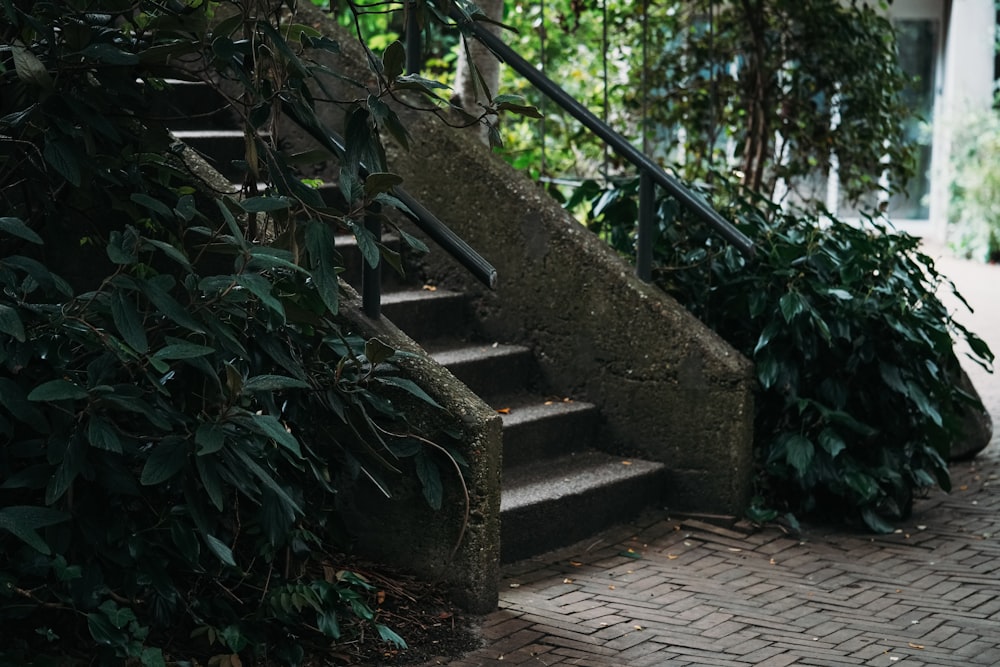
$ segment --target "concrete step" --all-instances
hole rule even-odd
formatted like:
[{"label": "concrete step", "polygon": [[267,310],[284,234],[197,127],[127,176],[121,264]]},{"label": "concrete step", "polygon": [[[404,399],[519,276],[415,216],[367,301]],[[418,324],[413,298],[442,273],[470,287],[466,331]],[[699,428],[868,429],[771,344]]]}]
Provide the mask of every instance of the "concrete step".
[{"label": "concrete step", "polygon": [[440,289],[431,290],[419,288],[386,292],[383,296],[382,313],[395,323],[405,323],[404,331],[417,342],[423,345],[430,345],[446,339],[456,340],[467,336],[471,325],[468,309],[468,297],[463,293]]},{"label": "concrete step", "polygon": [[[531,392],[539,388],[541,375],[530,348],[500,343],[470,344],[464,341],[475,339],[476,327],[469,301],[465,295],[442,289],[425,291],[416,276],[401,276],[387,263],[383,263],[383,314],[425,347],[437,361],[502,413],[504,441],[504,463],[501,505],[501,559],[506,562],[535,555],[585,538],[660,502],[666,478],[664,465],[638,460],[629,461],[594,450],[600,419],[598,408],[589,403],[555,398],[548,400]],[[204,155],[229,179],[242,182],[244,174],[238,163],[246,158],[243,132],[235,128],[232,115],[215,92],[194,84],[175,84],[176,98],[162,102],[166,114],[184,108],[172,126],[177,137]],[[341,234],[334,241],[346,267],[341,277],[360,289],[362,258],[353,235]],[[343,211],[346,206],[338,191],[335,161],[319,191],[329,205]],[[401,254],[403,267],[416,265],[388,226],[381,242]]]},{"label": "concrete step", "polygon": [[574,401],[566,399],[544,399],[540,397],[531,397],[535,400],[527,402],[522,398],[506,401],[502,399],[495,401],[495,407],[500,410],[503,423],[503,466],[505,471],[525,465],[547,465],[548,460],[593,447],[599,422],[599,411],[594,404],[583,401]]},{"label": "concrete step", "polygon": [[574,543],[638,514],[644,509],[662,502],[666,481],[666,468],[664,464],[634,459],[625,459],[593,451],[588,451],[547,461],[542,464],[523,465],[504,472],[501,496],[501,562],[511,562]]},{"label": "concrete step", "polygon": [[[495,343],[469,345],[437,350],[430,346],[431,355],[437,362],[446,367],[464,384],[489,403],[495,397],[528,392],[535,384],[537,367],[531,350],[525,346]],[[407,330],[404,324],[403,331]]]}]

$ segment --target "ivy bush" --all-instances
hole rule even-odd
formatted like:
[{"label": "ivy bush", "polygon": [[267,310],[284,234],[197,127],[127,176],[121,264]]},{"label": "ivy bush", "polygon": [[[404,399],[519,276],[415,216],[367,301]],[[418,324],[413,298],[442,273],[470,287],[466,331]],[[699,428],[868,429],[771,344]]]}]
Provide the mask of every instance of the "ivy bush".
[{"label": "ivy bush", "polygon": [[[345,479],[366,477],[384,489],[386,476],[417,472],[431,505],[442,502],[437,460],[451,445],[447,433],[418,432],[399,405],[408,401],[435,412],[441,407],[394,367],[398,353],[378,340],[362,340],[338,323],[340,259],[334,248],[334,230],[353,230],[370,264],[386,253],[358,222],[373,203],[393,205],[379,134],[385,130],[405,140],[405,129],[380,98],[401,70],[400,45],[370,63],[382,86],[348,107],[347,150],[341,163],[341,206],[332,206],[296,177],[276,139],[281,109],[288,109],[314,136],[328,137],[312,112],[320,75],[336,75],[308,60],[310,49],[338,50],[336,43],[294,20],[284,4],[71,0],[33,3],[1,0],[0,34],[0,554],[0,663],[164,665],[168,660],[239,666],[241,655],[300,665],[308,646],[326,647],[370,629],[388,643],[405,643],[377,616],[373,586],[328,555],[337,543],[336,493]],[[231,104],[246,124],[246,192],[235,198],[195,174],[186,149],[168,134],[172,78],[227,81]]]},{"label": "ivy bush", "polygon": [[[892,230],[873,218],[856,227],[827,215],[790,211],[731,187],[720,176],[713,187],[701,186],[700,192],[757,244],[757,257],[749,262],[665,195],[657,201],[658,236],[655,248],[654,281],[755,363],[757,381],[755,447],[759,494],[751,514],[760,521],[774,519],[782,512],[862,522],[876,532],[892,531],[891,521],[907,516],[915,493],[935,485],[950,489],[947,461],[952,441],[962,436],[962,415],[981,404],[957,386],[958,362],[952,348],[955,338],[967,340],[973,361],[989,367],[994,357],[986,343],[955,320],[936,295],[940,289],[956,290],[935,268],[933,260],[921,252],[919,239]],[[586,209],[587,224],[626,256],[634,255],[637,180],[604,186],[587,181],[566,202],[572,210]]]}]

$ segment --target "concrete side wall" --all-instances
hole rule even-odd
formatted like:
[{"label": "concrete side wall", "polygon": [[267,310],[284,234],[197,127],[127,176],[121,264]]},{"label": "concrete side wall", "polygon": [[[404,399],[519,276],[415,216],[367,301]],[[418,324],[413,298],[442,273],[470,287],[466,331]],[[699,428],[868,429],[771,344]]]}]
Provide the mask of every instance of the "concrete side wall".
[{"label": "concrete side wall", "polygon": [[[664,293],[635,279],[630,268],[601,241],[571,218],[556,202],[480,144],[473,133],[457,132],[432,114],[399,110],[411,137],[411,149],[406,152],[389,144],[391,169],[405,178],[404,187],[499,269],[499,289],[480,294],[484,333],[497,339],[531,344],[553,389],[598,403],[606,422],[607,435],[617,446],[667,463],[674,474],[668,494],[672,510],[735,514],[744,509],[749,492],[753,422],[753,372],[749,362]],[[331,68],[359,81],[371,81],[363,56],[342,33],[345,58],[329,62]],[[475,289],[463,271],[451,269],[440,251],[432,259],[438,270]],[[337,27],[310,8],[302,7],[303,15],[329,33],[337,33]],[[343,122],[339,108],[318,109],[324,121],[339,130]],[[358,97],[357,89],[345,96]]]},{"label": "concrete side wall", "polygon": [[433,121],[407,119],[416,124],[411,152],[392,155],[392,168],[404,176],[406,188],[499,269],[498,289],[491,293],[470,282],[461,270],[449,269],[440,252],[430,258],[433,272],[468,289],[479,289],[479,312],[484,334],[497,340],[522,342],[534,348],[547,382],[560,393],[597,403],[605,421],[605,440],[610,447],[668,463],[672,477],[667,497],[672,510],[738,515],[744,508],[749,492],[753,419],[752,364],[661,291],[636,279],[631,268],[600,240],[565,213],[557,203],[470,138]]},{"label": "concrete side wall", "polygon": [[460,430],[460,453],[470,466],[461,478],[451,459],[429,444],[438,464],[444,488],[442,509],[435,511],[426,502],[413,472],[390,480],[391,500],[387,498],[365,479],[359,479],[353,489],[341,490],[338,511],[356,541],[356,550],[430,580],[446,582],[453,600],[471,613],[490,613],[498,602],[500,477],[502,441],[500,416],[387,320],[372,320],[363,314],[357,293],[345,286],[349,298],[342,303],[340,319],[349,331],[367,338],[375,337],[398,350],[411,353],[393,362],[447,411],[428,410],[426,405],[403,393],[394,400],[414,407],[406,413],[416,425],[430,429],[456,427]]}]

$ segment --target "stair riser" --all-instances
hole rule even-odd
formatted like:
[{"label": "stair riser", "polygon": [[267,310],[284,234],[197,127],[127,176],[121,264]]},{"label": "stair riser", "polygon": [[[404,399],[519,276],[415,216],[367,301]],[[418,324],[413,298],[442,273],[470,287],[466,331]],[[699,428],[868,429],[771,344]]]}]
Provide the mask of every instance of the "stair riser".
[{"label": "stair riser", "polygon": [[383,314],[394,322],[405,322],[404,331],[412,338],[423,345],[449,337],[464,336],[470,327],[464,295],[457,294],[450,298],[415,301],[402,301],[383,304]]},{"label": "stair riser", "polygon": [[504,470],[531,463],[537,463],[593,446],[598,425],[598,415],[596,409],[523,422],[510,426],[505,426],[503,432],[503,464]]},{"label": "stair riser", "polygon": [[609,486],[584,490],[577,494],[524,506],[501,513],[501,563],[509,563],[575,543],[637,515],[645,509],[661,503],[664,496],[665,474],[661,471],[639,478],[635,478]]},{"label": "stair riser", "polygon": [[535,369],[535,363],[531,353],[527,352],[501,357],[491,357],[481,358],[456,364],[446,364],[447,368],[462,382],[478,395],[484,398],[489,403],[498,396],[527,392],[532,382]]}]

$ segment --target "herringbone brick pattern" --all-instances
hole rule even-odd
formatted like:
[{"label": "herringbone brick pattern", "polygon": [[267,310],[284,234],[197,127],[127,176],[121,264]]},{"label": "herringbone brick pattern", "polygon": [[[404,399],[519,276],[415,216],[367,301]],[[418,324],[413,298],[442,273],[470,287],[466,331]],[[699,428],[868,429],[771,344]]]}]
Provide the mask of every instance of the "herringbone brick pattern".
[{"label": "herringbone brick pattern", "polygon": [[727,530],[696,520],[671,520],[663,515],[649,515],[637,523],[611,531],[598,540],[507,567],[498,611],[485,619],[482,630],[486,646],[463,659],[433,663],[452,667],[555,666],[621,667],[707,665],[718,667],[783,667],[787,665],[938,667],[1000,664],[1000,443],[996,442],[974,462],[953,466],[955,488],[951,494],[936,492],[917,502],[913,515],[895,535],[881,536],[808,526],[800,538],[776,530]]},{"label": "herringbone brick pattern", "polygon": [[[430,663],[452,667],[556,666],[641,667],[708,665],[715,667],[856,666],[943,667],[1000,664],[1000,379],[972,366],[968,369],[996,425],[993,442],[974,462],[952,466],[953,493],[935,492],[917,501],[913,515],[895,535],[881,536],[810,526],[796,539],[774,528],[757,532],[723,530],[699,521],[671,520],[661,513],[607,533],[600,539],[505,568],[499,610],[483,620],[484,647],[463,659]],[[976,309],[974,317],[954,304],[964,321],[1000,353],[1000,310],[996,296],[1000,267],[951,259],[932,246],[928,251]]]}]

